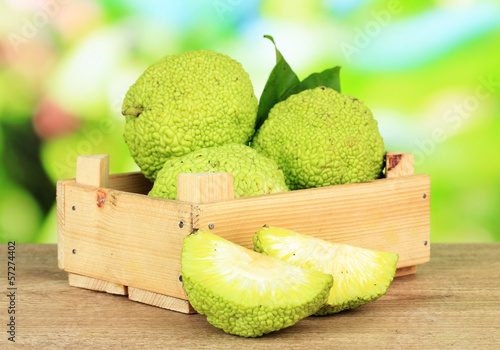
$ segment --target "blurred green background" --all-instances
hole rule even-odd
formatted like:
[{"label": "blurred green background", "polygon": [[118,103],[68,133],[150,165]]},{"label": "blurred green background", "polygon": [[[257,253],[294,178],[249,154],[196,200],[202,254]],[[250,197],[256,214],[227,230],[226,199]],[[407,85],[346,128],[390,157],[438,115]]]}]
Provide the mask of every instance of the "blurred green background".
[{"label": "blurred green background", "polygon": [[244,1],[240,0],[176,1],[103,0],[99,1],[69,0],[1,0],[0,10],[0,240],[7,241],[52,243],[57,241],[55,198],[55,184],[58,179],[74,178],[77,155],[107,153],[111,156],[111,173],[137,170],[122,139],[124,120],[119,111],[125,92],[146,67],[164,55],[199,49],[212,49],[226,54],[241,62],[253,81],[256,95],[260,94],[276,59],[270,42],[261,37],[265,34],[273,35],[282,53],[301,79],[313,72],[340,64],[343,92],[354,94],[373,110],[388,149],[415,153],[416,172],[430,174],[432,182],[431,236],[433,242],[479,242],[500,241],[500,98],[500,2],[464,0],[414,1],[334,0]]}]

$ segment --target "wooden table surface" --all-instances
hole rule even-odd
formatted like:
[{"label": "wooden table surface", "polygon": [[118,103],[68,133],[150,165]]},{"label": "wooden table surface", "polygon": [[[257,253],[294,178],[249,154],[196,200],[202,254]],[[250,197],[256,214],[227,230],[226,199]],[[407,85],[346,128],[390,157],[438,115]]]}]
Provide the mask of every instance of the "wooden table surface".
[{"label": "wooden table surface", "polygon": [[500,349],[500,244],[433,244],[430,263],[420,266],[416,275],[396,278],[387,294],[377,301],[353,310],[326,317],[309,317],[288,328],[257,339],[248,339],[226,334],[210,325],[203,316],[182,314],[130,301],[125,297],[84,290],[68,286],[66,273],[57,268],[56,245],[18,245],[16,251],[16,344],[7,341],[8,304],[7,289],[7,245],[0,245],[1,274],[0,320],[2,325],[0,349],[14,347],[32,349],[119,349],[134,348],[155,349],[206,348],[230,349],[245,348],[280,348],[295,349],[306,348],[400,349],[491,348]]}]

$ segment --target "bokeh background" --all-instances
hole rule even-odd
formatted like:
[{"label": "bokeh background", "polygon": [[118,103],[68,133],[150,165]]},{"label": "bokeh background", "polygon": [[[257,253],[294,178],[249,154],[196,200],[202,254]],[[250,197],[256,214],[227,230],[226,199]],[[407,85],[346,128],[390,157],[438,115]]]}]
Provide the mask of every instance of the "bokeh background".
[{"label": "bokeh background", "polygon": [[125,92],[146,67],[164,55],[199,49],[211,49],[227,54],[241,62],[253,81],[256,95],[260,95],[275,60],[273,44],[261,37],[265,34],[273,35],[282,53],[301,79],[313,72],[341,64],[342,91],[355,95],[373,110],[388,149],[415,153],[416,172],[430,174],[432,182],[431,236],[433,242],[477,242],[500,241],[500,56],[500,2],[473,0],[408,1],[348,0],[273,0],[251,1],[236,0],[180,1],[100,0],[0,0],[0,240],[6,241],[54,243],[57,239],[55,197],[56,180],[75,177],[76,156],[84,154],[109,153],[111,158],[111,173],[137,170],[122,139],[124,120],[119,111]]}]

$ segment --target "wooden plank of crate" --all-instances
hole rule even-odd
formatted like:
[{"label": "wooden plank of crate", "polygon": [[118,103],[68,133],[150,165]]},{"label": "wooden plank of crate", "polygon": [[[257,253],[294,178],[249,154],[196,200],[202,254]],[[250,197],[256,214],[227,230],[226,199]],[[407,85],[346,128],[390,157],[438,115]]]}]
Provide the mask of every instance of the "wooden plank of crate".
[{"label": "wooden plank of crate", "polygon": [[137,288],[129,287],[128,294],[130,300],[171,310],[188,314],[196,312],[187,300],[185,300],[165,295],[152,292]]},{"label": "wooden plank of crate", "polygon": [[148,194],[154,184],[148,179],[140,172],[131,172],[129,173],[113,174],[109,175],[109,183],[108,188],[128,192],[142,194]]},{"label": "wooden plank of crate", "polygon": [[417,266],[416,265],[412,265],[414,266],[411,266],[399,268],[396,271],[395,277],[400,277],[408,275],[415,274],[417,270]]},{"label": "wooden plank of crate", "polygon": [[[386,178],[393,178],[403,176],[409,176],[414,175],[413,153],[402,153],[390,151],[386,151]],[[396,272],[396,277],[398,277],[416,273],[417,269],[416,265],[398,268]]]},{"label": "wooden plank of crate", "polygon": [[386,178],[392,178],[396,177],[414,175],[413,154],[411,153],[401,153],[390,151],[386,152]]},{"label": "wooden plank of crate", "polygon": [[[216,201],[234,198],[232,174],[228,173],[200,173],[196,174],[179,174],[177,184],[177,196],[179,201],[186,202],[194,204],[216,202]],[[169,309],[185,313],[194,313],[195,311],[187,300],[183,300],[172,296],[163,295],[139,288],[129,288],[129,299],[147,304]]]},{"label": "wooden plank of crate", "polygon": [[69,285],[75,287],[104,292],[111,294],[123,295],[127,295],[128,291],[126,286],[119,284],[97,279],[72,273],[68,274]]},{"label": "wooden plank of crate", "polygon": [[[101,155],[79,156],[77,160],[76,183],[84,185],[99,187],[107,187],[109,183],[109,155]],[[127,295],[127,289],[121,284],[111,282],[106,280],[102,280],[90,277],[68,273],[68,282],[70,286],[106,292],[113,294]],[[76,250],[72,250],[72,254],[76,254]],[[72,210],[76,208],[73,205]],[[64,255],[65,249],[62,249]]]},{"label": "wooden plank of crate", "polygon": [[[123,285],[142,289],[183,299],[187,298],[179,280],[182,243],[183,238],[192,231],[191,216],[192,208],[190,204],[115,190],[91,187],[75,183],[66,185],[65,198],[65,235],[64,250],[66,271]],[[75,248],[76,254],[72,253]]]},{"label": "wooden plank of crate", "polygon": [[207,229],[210,224],[214,225],[213,232],[247,248],[252,248],[252,236],[264,224],[283,227],[324,239],[382,251],[397,252],[400,256],[398,268],[426,263],[430,258],[429,236],[430,214],[430,179],[428,175],[409,176],[375,180],[368,182],[340,185],[244,198],[239,198],[222,202],[198,205],[198,217],[192,220],[196,223],[195,228]]},{"label": "wooden plank of crate", "polygon": [[[108,187],[114,189],[128,192],[146,194],[151,190],[153,183],[149,180],[140,172],[132,172],[130,173],[113,174],[108,176]],[[58,180],[57,185],[56,199],[57,207],[58,235],[58,265],[60,269],[64,269],[64,251],[63,247],[64,243],[64,219],[65,215],[64,204],[64,193],[65,185],[69,183],[75,183],[76,179]],[[98,171],[106,172],[106,167],[99,164]],[[81,176],[88,176],[82,174],[81,170],[79,181],[87,181]],[[100,184],[99,179],[99,174],[96,182]],[[95,179],[91,179],[91,183],[95,183]],[[99,158],[105,158],[101,156],[97,158],[100,164]],[[87,156],[82,156],[86,159],[90,158]],[[91,156],[91,160],[96,158]],[[103,180],[101,184],[106,184]]]},{"label": "wooden plank of crate", "polygon": [[[129,172],[131,173],[110,174],[108,178],[108,184],[107,188],[133,193],[142,194],[148,194],[154,184],[148,179],[140,172]],[[75,182],[75,179],[70,179],[66,180],[61,180],[58,182],[67,183]]]},{"label": "wooden plank of crate", "polygon": [[65,198],[64,194],[65,188],[66,183],[73,183],[76,181],[73,179],[68,180],[61,180],[57,182],[56,191],[56,203],[57,211],[58,233],[58,266],[60,269],[64,269],[64,250],[63,248],[64,242],[65,212],[64,208]]},{"label": "wooden plank of crate", "polygon": [[76,181],[78,183],[90,186],[101,187],[108,187],[109,169],[109,155],[105,154],[98,155],[80,156],[77,158]]},{"label": "wooden plank of crate", "polygon": [[178,175],[177,182],[177,194],[178,200],[195,204],[216,202],[221,200],[234,199],[233,178],[231,173],[199,173],[191,174],[183,173]]}]

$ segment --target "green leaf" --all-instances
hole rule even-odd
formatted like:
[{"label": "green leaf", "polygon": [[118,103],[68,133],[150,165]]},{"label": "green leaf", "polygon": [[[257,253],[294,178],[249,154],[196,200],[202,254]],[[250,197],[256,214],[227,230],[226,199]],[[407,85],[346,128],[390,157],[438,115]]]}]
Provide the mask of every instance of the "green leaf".
[{"label": "green leaf", "polygon": [[268,35],[263,36],[272,41],[275,47],[276,53],[276,64],[272,71],[267,81],[259,102],[256,125],[256,130],[262,125],[267,118],[270,110],[275,104],[282,100],[282,97],[300,82],[298,78],[284,58],[278,49],[272,37]]},{"label": "green leaf", "polygon": [[280,60],[284,60],[284,58],[279,50],[278,50],[273,37],[269,35],[264,35],[264,38],[266,38],[270,40],[273,44],[275,46],[276,56],[276,63],[278,64]]},{"label": "green leaf", "polygon": [[308,89],[313,89],[320,86],[323,86],[334,89],[340,93],[341,92],[339,75],[340,71],[340,65],[333,68],[327,69],[320,73],[314,73],[310,75],[299,84],[291,87],[289,91],[281,97],[280,101],[286,100],[290,96],[292,95]]},{"label": "green leaf", "polygon": [[339,65],[333,68],[327,69],[320,73],[313,73],[301,82],[286,61],[281,53],[278,49],[273,38],[267,34],[263,37],[268,39],[274,44],[276,53],[276,64],[271,72],[260,99],[258,109],[255,129],[258,130],[268,117],[269,112],[274,105],[279,102],[285,100],[292,95],[308,89],[313,89],[317,87],[324,86],[335,90],[341,92],[339,75],[340,71]]}]

